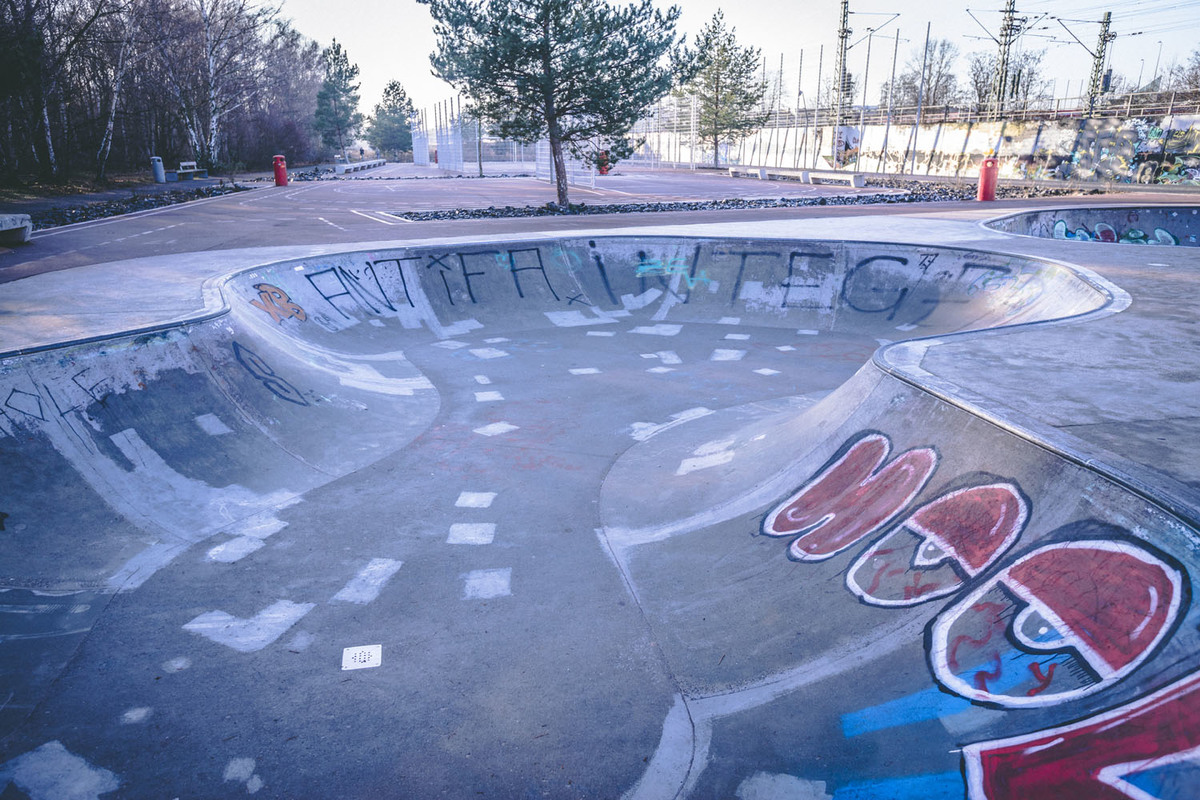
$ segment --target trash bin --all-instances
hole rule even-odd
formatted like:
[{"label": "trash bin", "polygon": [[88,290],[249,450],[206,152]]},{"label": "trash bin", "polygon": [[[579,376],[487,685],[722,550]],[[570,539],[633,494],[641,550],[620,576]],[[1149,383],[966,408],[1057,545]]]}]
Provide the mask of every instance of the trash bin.
[{"label": "trash bin", "polygon": [[155,156],[151,156],[150,160],[153,175],[155,183],[166,183],[166,176],[165,171],[161,157]]},{"label": "trash bin", "polygon": [[994,201],[998,179],[998,159],[990,156],[983,159],[980,169],[977,197],[977,201]]},{"label": "trash bin", "polygon": [[288,181],[286,161],[284,155],[274,155],[273,160],[274,180],[276,186],[288,186]]}]

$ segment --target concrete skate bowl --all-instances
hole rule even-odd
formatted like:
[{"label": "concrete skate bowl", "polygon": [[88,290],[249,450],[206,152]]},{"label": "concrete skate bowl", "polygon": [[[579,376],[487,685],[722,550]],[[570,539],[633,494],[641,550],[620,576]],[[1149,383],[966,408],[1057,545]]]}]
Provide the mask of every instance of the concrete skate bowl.
[{"label": "concrete skate bowl", "polygon": [[1200,210],[1193,206],[1139,206],[1102,208],[1091,207],[1067,208],[1020,213],[988,221],[986,227],[1012,234],[1087,242],[1200,247]]},{"label": "concrete skate bowl", "polygon": [[161,330],[5,358],[0,369],[3,495],[0,787],[38,799],[70,779],[98,796],[241,795],[300,797],[454,796],[960,798],[1119,797],[1127,784],[1154,797],[1186,797],[1200,731],[1194,529],[1092,462],[1062,455],[1008,420],[986,416],[921,368],[921,353],[959,335],[1012,336],[1041,323],[1099,324],[1112,309],[1104,283],[1052,262],[956,249],[838,242],[617,238],[532,240],[359,252],[252,269],[222,283],[227,311]]}]

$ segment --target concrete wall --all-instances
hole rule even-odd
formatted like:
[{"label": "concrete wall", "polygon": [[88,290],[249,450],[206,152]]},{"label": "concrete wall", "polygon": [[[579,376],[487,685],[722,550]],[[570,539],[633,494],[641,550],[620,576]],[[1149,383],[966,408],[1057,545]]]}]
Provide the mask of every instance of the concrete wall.
[{"label": "concrete wall", "polygon": [[[1168,116],[1152,118],[1073,119],[1054,121],[959,123],[928,119],[916,132],[911,124],[851,126],[842,129],[842,139],[849,145],[844,167],[861,171],[974,178],[984,157],[994,152],[1000,157],[1002,178],[1195,185],[1200,181],[1200,118],[1193,116]],[[722,163],[791,168],[832,168],[833,127],[764,129],[722,155]],[[648,135],[645,149],[663,160],[673,160],[692,151],[672,133]],[[696,152],[699,165],[711,164],[711,153]]]}]

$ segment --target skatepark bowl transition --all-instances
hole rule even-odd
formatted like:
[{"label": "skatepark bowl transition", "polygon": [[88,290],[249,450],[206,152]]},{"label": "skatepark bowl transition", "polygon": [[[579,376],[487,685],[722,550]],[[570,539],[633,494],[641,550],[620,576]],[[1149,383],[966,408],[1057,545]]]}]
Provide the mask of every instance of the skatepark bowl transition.
[{"label": "skatepark bowl transition", "polygon": [[302,259],[224,256],[202,312],[168,325],[5,354],[0,362],[0,675],[0,797],[559,798],[1194,798],[1200,795],[1200,636],[1197,474],[1195,336],[1196,210],[1177,208],[1040,210],[999,220],[772,222],[334,247]]}]

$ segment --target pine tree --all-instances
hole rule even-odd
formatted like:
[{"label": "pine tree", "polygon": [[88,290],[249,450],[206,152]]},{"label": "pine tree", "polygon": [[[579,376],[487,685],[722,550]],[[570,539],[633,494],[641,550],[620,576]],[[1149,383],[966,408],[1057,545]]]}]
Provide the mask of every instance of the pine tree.
[{"label": "pine tree", "polygon": [[718,168],[721,143],[735,143],[763,124],[768,115],[762,102],[768,87],[761,73],[760,49],[740,46],[736,38],[736,29],[726,29],[723,13],[719,10],[696,38],[694,54],[684,72],[683,95],[697,97],[697,136],[702,142],[711,143],[713,150],[713,166]]},{"label": "pine tree", "polygon": [[347,160],[347,142],[354,137],[364,118],[357,110],[359,101],[358,84],[354,82],[359,73],[358,65],[351,64],[344,48],[335,40],[322,54],[325,65],[325,78],[317,98],[317,108],[315,116],[315,125],[325,145],[338,148]]},{"label": "pine tree", "polygon": [[469,97],[476,112],[502,136],[526,142],[548,137],[554,166],[558,204],[569,205],[564,146],[575,156],[595,163],[601,150],[607,150],[610,163],[629,154],[632,149],[627,137],[632,125],[671,88],[671,71],[664,59],[675,44],[675,24],[681,11],[673,6],[664,13],[654,9],[651,0],[640,0],[618,9],[601,0],[418,0],[429,8],[434,20],[439,49],[430,57],[435,73]]},{"label": "pine tree", "polygon": [[410,118],[413,112],[413,105],[399,81],[391,80],[385,88],[381,100],[375,107],[372,115],[367,124],[366,137],[376,151],[393,153],[411,151],[413,146]]}]

